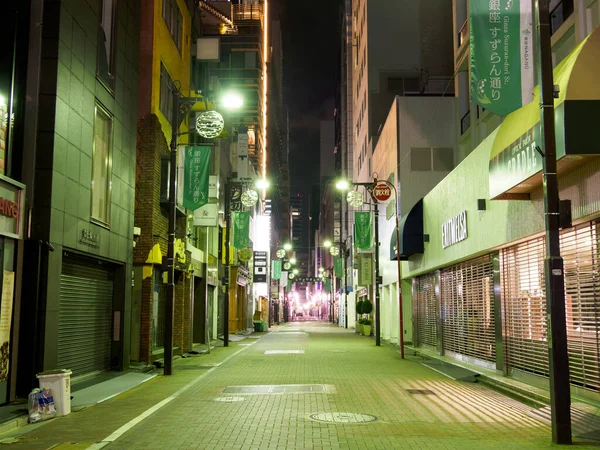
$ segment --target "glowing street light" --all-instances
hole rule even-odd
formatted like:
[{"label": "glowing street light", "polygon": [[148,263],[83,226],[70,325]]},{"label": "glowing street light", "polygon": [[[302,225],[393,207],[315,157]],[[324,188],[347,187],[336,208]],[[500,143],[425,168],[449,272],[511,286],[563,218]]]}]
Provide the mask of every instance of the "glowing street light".
[{"label": "glowing street light", "polygon": [[343,179],[339,180],[338,180],[335,185],[337,189],[342,191],[346,191],[349,189],[350,185],[350,184],[347,180]]},{"label": "glowing street light", "polygon": [[317,270],[321,273],[324,272],[324,268],[322,267],[321,267]]},{"label": "glowing street light", "polygon": [[224,108],[229,109],[239,109],[243,104],[243,99],[238,93],[230,92],[225,94],[222,98],[221,103]]},{"label": "glowing street light", "polygon": [[323,245],[324,245],[325,248],[327,248],[331,247],[332,243],[330,240],[325,240]]},{"label": "glowing street light", "polygon": [[299,273],[298,269],[293,269],[293,274],[297,275]]},{"label": "glowing street light", "polygon": [[296,258],[292,258],[288,261],[293,265],[296,264],[297,261]]},{"label": "glowing street light", "polygon": [[293,248],[292,247],[291,243],[285,243],[283,246],[284,250],[289,251]]},{"label": "glowing street light", "polygon": [[255,187],[260,190],[264,190],[268,189],[269,185],[269,181],[264,178],[259,178],[255,183]]}]

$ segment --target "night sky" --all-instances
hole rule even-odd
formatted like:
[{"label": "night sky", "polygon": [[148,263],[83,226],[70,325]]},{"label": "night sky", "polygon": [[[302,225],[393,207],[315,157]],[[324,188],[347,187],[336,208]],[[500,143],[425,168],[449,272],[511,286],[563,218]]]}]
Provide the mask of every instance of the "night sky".
[{"label": "night sky", "polygon": [[290,111],[290,173],[293,193],[300,192],[309,195],[311,185],[319,183],[319,121],[323,119],[333,119],[334,97],[336,80],[339,64],[339,46],[340,0],[304,1],[284,1],[284,9],[282,17],[284,89],[285,101]]}]

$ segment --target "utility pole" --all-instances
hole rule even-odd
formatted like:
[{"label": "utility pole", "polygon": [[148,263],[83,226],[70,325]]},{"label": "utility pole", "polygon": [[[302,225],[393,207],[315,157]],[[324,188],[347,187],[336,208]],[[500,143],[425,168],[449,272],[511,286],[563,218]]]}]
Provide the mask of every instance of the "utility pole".
[{"label": "utility pole", "polygon": [[229,298],[230,292],[229,294],[231,280],[230,279],[230,232],[231,210],[230,204],[232,192],[231,180],[228,176],[225,187],[225,218],[226,224],[225,233],[225,271],[224,280],[225,290],[223,326],[223,336],[224,348],[229,346]]},{"label": "utility pole", "polygon": [[[371,191],[370,191],[372,199],[374,203],[375,238],[375,279],[374,283],[375,289],[375,318],[376,322],[375,327],[375,334],[376,346],[381,346],[381,320],[380,297],[379,280],[380,276],[379,271],[379,223],[379,215],[378,202]],[[374,180],[373,187],[377,182],[377,177]]]},{"label": "utility pole", "polygon": [[543,158],[543,186],[545,213],[546,241],[545,276],[548,340],[549,370],[552,432],[553,442],[559,444],[572,444],[570,401],[569,363],[567,347],[563,260],[560,254],[560,244],[559,235],[560,223],[555,136],[554,95],[549,0],[538,0],[538,36],[539,56],[538,71],[540,84],[541,110],[542,149],[537,148]]}]

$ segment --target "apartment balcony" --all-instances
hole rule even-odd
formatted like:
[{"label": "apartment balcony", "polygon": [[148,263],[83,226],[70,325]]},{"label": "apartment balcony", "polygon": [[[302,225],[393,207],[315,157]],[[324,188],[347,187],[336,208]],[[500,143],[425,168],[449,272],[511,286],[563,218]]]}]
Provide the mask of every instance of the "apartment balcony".
[{"label": "apartment balcony", "polygon": [[236,25],[256,25],[260,24],[262,28],[263,22],[263,5],[257,4],[233,4],[233,20]]}]

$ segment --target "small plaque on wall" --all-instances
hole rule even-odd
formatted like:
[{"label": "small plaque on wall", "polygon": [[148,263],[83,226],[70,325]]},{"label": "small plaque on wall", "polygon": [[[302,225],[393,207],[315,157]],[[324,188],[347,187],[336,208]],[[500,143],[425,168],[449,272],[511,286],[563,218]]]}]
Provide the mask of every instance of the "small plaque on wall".
[{"label": "small plaque on wall", "polygon": [[99,239],[99,233],[88,229],[82,229],[80,235],[80,240],[79,238],[80,243],[88,245],[92,247],[98,247],[100,246]]}]

